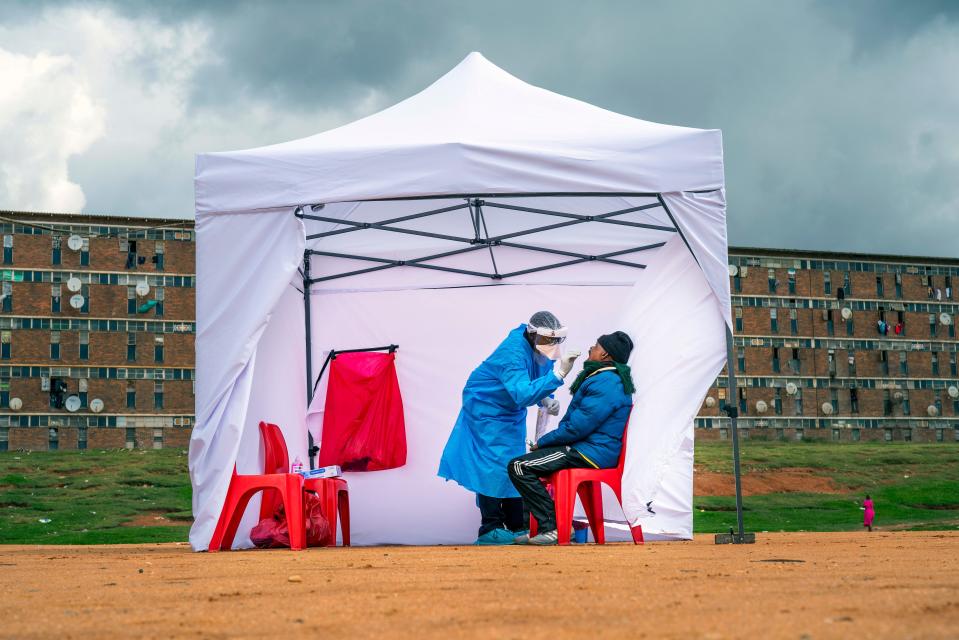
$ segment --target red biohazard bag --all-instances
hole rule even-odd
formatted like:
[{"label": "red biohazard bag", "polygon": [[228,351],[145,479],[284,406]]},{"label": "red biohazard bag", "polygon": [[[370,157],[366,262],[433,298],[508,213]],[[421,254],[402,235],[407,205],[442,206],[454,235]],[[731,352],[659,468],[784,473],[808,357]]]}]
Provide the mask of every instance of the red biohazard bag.
[{"label": "red biohazard bag", "polygon": [[395,353],[360,352],[339,354],[331,361],[318,466],[338,465],[345,471],[374,471],[401,467],[406,463],[407,449],[402,399],[396,375]]},{"label": "red biohazard bag", "polygon": [[[288,525],[282,502],[279,502],[274,513],[271,517],[262,520],[251,530],[250,537],[254,545],[259,548],[274,548],[289,547],[290,543]],[[326,546],[331,540],[331,532],[328,521],[322,513],[321,502],[318,496],[311,492],[306,492],[304,503],[304,520],[306,527],[306,546]]]}]

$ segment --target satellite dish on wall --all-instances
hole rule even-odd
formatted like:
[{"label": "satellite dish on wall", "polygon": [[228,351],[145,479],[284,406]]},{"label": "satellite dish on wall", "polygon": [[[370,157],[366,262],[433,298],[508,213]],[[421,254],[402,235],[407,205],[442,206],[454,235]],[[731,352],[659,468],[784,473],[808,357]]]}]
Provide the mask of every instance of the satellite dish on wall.
[{"label": "satellite dish on wall", "polygon": [[710,408],[714,407],[716,404],[716,399],[711,396],[707,396],[705,400],[705,405]]},{"label": "satellite dish on wall", "polygon": [[844,320],[848,320],[851,319],[853,314],[851,309],[847,307],[843,307],[841,310],[841,316]]},{"label": "satellite dish on wall", "polygon": [[896,401],[902,401],[904,397],[904,394],[900,391],[896,391],[893,396]]},{"label": "satellite dish on wall", "polygon": [[728,267],[730,276],[734,277],[738,275],[739,271],[738,267],[735,265],[730,264]]},{"label": "satellite dish on wall", "polygon": [[822,405],[822,412],[826,415],[831,415],[834,410],[833,405],[829,402],[824,402]]},{"label": "satellite dish on wall", "polygon": [[65,408],[70,412],[76,412],[81,406],[81,401],[79,397],[75,395],[71,395],[65,399]]},{"label": "satellite dish on wall", "polygon": [[99,413],[103,410],[104,406],[104,402],[98,398],[94,398],[90,403],[90,409],[95,413]]},{"label": "satellite dish on wall", "polygon": [[72,275],[67,282],[67,289],[72,292],[79,292],[82,287],[82,283],[80,279]]},{"label": "satellite dish on wall", "polygon": [[792,396],[796,394],[798,390],[798,386],[792,382],[786,383],[786,390],[787,394]]},{"label": "satellite dish on wall", "polygon": [[139,296],[144,296],[148,294],[150,290],[150,287],[147,281],[144,280],[137,283],[135,287],[136,294]]},{"label": "satellite dish on wall", "polygon": [[931,417],[936,417],[939,413],[939,412],[938,408],[934,405],[929,405],[927,408],[927,414]]},{"label": "satellite dish on wall", "polygon": [[755,405],[757,412],[761,413],[765,413],[767,411],[768,407],[767,403],[762,400],[758,400]]},{"label": "satellite dish on wall", "polygon": [[68,248],[74,251],[77,251],[81,249],[83,245],[83,240],[81,236],[75,234],[68,237],[67,244]]},{"label": "satellite dish on wall", "polygon": [[79,294],[76,294],[70,297],[70,306],[76,309],[81,309],[86,301],[83,296]]},{"label": "satellite dish on wall", "polygon": [[14,411],[19,411],[22,407],[22,400],[18,397],[12,397],[9,402],[9,408]]},{"label": "satellite dish on wall", "polygon": [[947,392],[950,398],[959,398],[959,387],[953,385],[949,386]]},{"label": "satellite dish on wall", "polygon": [[949,325],[952,323],[952,319],[950,315],[944,312],[940,314],[939,319],[942,325]]}]

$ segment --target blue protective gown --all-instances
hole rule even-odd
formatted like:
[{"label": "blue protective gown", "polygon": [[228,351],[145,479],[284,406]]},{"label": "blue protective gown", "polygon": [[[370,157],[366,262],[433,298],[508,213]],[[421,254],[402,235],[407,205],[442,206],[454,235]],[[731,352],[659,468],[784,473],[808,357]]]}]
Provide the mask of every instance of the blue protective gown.
[{"label": "blue protective gown", "polygon": [[524,336],[525,324],[512,331],[490,356],[471,373],[463,390],[463,405],[441,458],[438,475],[448,480],[454,480],[470,491],[492,497],[505,498],[520,497],[507,476],[506,467],[510,460],[525,453],[527,407],[535,406],[563,383],[553,372],[553,363],[533,349]]}]

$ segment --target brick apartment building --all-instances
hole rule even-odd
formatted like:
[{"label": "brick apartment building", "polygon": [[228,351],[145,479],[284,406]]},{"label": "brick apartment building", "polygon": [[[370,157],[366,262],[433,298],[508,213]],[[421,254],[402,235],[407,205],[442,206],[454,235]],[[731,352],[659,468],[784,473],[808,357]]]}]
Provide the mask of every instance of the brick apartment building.
[{"label": "brick apartment building", "polygon": [[13,212],[0,212],[3,246],[0,285],[0,449],[57,449],[186,446],[194,415],[195,253],[193,221]]},{"label": "brick apartment building", "polygon": [[[0,279],[0,450],[186,446],[194,419],[195,253],[193,221],[0,211],[3,251]],[[742,435],[747,438],[957,442],[959,438],[959,399],[949,394],[959,383],[955,320],[959,311],[959,259],[949,259],[730,248],[730,269],[738,388],[732,399],[739,406]],[[696,420],[698,439],[726,438],[729,424],[719,409],[729,398],[723,375],[712,387]]]}]

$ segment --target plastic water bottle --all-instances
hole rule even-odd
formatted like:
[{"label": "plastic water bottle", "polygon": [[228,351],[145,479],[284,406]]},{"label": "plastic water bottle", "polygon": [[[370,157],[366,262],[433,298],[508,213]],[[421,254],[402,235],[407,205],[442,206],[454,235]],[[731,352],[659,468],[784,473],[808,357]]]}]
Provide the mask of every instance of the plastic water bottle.
[{"label": "plastic water bottle", "polygon": [[291,466],[291,473],[301,473],[303,469],[303,465],[298,455],[294,460]]}]

